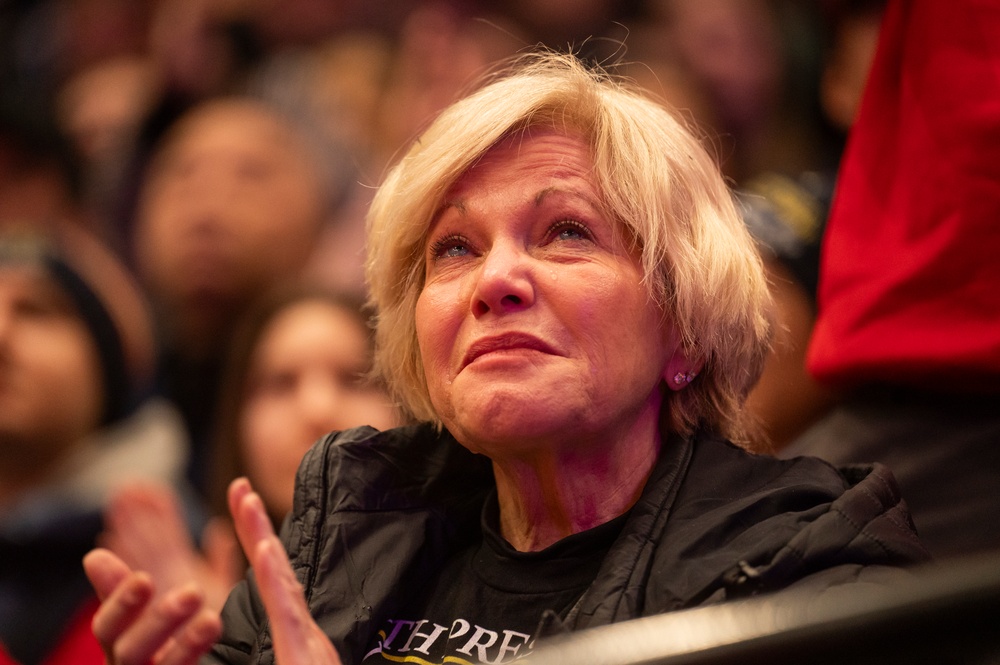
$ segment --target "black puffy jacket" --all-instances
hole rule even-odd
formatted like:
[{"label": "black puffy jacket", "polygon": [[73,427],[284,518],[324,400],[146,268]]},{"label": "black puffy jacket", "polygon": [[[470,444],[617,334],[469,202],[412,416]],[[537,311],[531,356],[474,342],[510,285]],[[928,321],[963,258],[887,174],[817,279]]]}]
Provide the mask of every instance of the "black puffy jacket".
[{"label": "black puffy jacket", "polygon": [[[702,434],[686,439],[672,438],[664,443],[658,463],[591,587],[584,594],[564,628],[574,630],[801,585],[814,585],[816,589],[879,576],[887,566],[903,566],[927,559],[891,474],[880,465],[837,469],[814,457],[783,460],[751,454],[725,441]],[[482,503],[494,484],[489,460],[464,449],[446,432],[440,434],[425,424],[383,432],[364,427],[325,437],[307,454],[299,471],[293,511],[281,534],[317,624],[331,637],[345,664],[357,664],[376,641],[376,632],[407,597],[407,589],[435,572],[447,553],[477,537]],[[224,635],[212,653],[212,663],[274,663],[265,614],[251,574],[233,593],[223,613]]]}]

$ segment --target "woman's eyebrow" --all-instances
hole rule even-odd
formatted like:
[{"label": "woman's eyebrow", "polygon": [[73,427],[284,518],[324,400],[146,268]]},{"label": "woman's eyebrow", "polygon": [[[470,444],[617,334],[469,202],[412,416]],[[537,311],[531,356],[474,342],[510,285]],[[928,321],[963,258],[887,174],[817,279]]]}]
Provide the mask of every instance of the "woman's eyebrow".
[{"label": "woman's eyebrow", "polygon": [[456,198],[454,199],[449,199],[444,201],[439,208],[437,214],[439,215],[448,209],[453,208],[457,209],[459,212],[464,214],[466,210],[466,205],[464,200],[460,198]]},{"label": "woman's eyebrow", "polygon": [[535,205],[540,207],[547,198],[553,195],[560,196],[564,196],[581,200],[597,211],[601,208],[592,196],[576,188],[565,188],[554,186],[549,186],[539,191],[535,197]]},{"label": "woman's eyebrow", "polygon": [[445,201],[436,209],[427,226],[425,233],[431,233],[434,228],[446,212],[453,209],[457,211],[459,215],[465,216],[467,210],[465,203],[462,199],[450,199]]}]

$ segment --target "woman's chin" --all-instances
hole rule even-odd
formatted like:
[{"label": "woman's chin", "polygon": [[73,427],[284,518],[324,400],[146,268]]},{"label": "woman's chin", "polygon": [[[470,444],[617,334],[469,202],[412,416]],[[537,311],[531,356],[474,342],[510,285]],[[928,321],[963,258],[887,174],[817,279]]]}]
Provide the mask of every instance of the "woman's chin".
[{"label": "woman's chin", "polygon": [[474,452],[485,454],[494,459],[498,456],[527,454],[541,446],[555,445],[581,425],[580,418],[567,417],[567,410],[544,400],[526,395],[493,394],[487,399],[477,400],[473,399],[465,400],[456,411],[461,414],[473,414],[446,424],[458,441]]}]

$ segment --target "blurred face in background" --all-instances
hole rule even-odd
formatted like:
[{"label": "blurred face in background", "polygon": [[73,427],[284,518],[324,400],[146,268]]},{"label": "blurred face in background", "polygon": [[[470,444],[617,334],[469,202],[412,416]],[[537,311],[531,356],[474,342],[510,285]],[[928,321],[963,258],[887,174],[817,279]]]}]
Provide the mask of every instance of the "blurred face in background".
[{"label": "blurred face in background", "polygon": [[184,121],[153,164],[141,200],[136,242],[137,261],[155,300],[167,320],[188,344],[211,336],[272,281],[298,273],[310,253],[324,217],[324,200],[317,168],[300,138],[266,109],[249,102],[225,101],[204,106]]},{"label": "blurred face in background", "polygon": [[29,474],[42,472],[58,459],[63,452],[99,426],[101,419],[104,393],[98,351],[89,331],[70,300],[54,282],[37,269],[28,267],[0,267],[0,466],[4,466],[3,473]]},{"label": "blurred face in background", "polygon": [[239,419],[239,434],[248,475],[273,515],[281,519],[291,508],[295,474],[304,453],[321,437],[331,431],[364,425],[385,429],[396,425],[395,413],[384,393],[365,384],[364,377],[370,366],[370,351],[367,332],[357,315],[329,302],[321,300],[303,300],[280,311],[265,328],[251,357],[247,393]]},{"label": "blurred face in background", "polygon": [[764,0],[658,0],[658,5],[670,15],[670,30],[665,39],[672,41],[681,58],[702,82],[716,104],[715,112],[727,126],[739,129],[753,126],[767,118],[780,89],[782,73],[781,40],[773,8]]}]

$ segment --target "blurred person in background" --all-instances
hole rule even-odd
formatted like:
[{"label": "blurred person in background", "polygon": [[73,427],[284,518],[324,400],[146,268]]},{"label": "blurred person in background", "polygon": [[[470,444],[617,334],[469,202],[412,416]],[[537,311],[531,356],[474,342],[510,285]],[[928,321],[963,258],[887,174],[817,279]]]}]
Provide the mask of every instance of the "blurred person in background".
[{"label": "blurred person in background", "polygon": [[19,86],[32,104],[52,104],[64,82],[79,72],[105,60],[136,55],[146,52],[148,21],[153,3],[124,0],[14,0],[0,3],[0,88]]},{"label": "blurred person in background", "polygon": [[35,106],[20,87],[0,87],[0,222],[66,219],[87,227],[94,222],[82,204],[82,166],[80,157],[71,140],[60,129],[56,118],[49,108]]},{"label": "blurred person in background", "polygon": [[16,96],[37,114],[54,116],[63,132],[71,138],[80,160],[79,186],[82,200],[92,217],[94,231],[115,251],[121,253],[124,247],[117,219],[108,213],[118,214],[118,189],[127,147],[120,144],[147,115],[155,75],[149,76],[148,33],[155,3],[124,0],[40,0],[36,2],[5,2],[0,10],[0,91],[16,90]]},{"label": "blurred person in background", "polygon": [[516,24],[500,24],[480,19],[484,14],[463,10],[461,6],[436,0],[424,4],[409,14],[401,28],[387,75],[385,88],[379,104],[376,128],[379,154],[384,168],[396,160],[400,151],[434,120],[440,111],[469,91],[481,76],[499,61],[512,55],[526,44],[518,33]]},{"label": "blurred person in background", "polygon": [[810,4],[784,0],[646,0],[649,23],[660,27],[662,37],[686,71],[693,75],[711,105],[710,132],[721,168],[738,185],[765,171],[796,173],[832,162],[828,134],[818,107],[819,54],[818,15]]},{"label": "blurred person in background", "polygon": [[365,425],[387,430],[401,423],[401,416],[393,405],[383,385],[371,376],[374,338],[360,301],[353,296],[309,285],[283,285],[271,291],[255,304],[234,340],[224,385],[217,439],[215,509],[221,514],[226,512],[226,488],[233,479],[246,475],[266,500],[273,525],[278,528],[291,510],[295,475],[303,454],[318,440],[329,433]]},{"label": "blurred person in background", "polygon": [[167,487],[138,483],[119,491],[110,503],[104,544],[134,568],[148,571],[157,587],[165,590],[191,579],[199,580],[209,605],[220,610],[232,586],[243,576],[245,563],[227,518],[225,491],[231,481],[243,475],[251,479],[265,501],[275,529],[291,510],[295,477],[302,456],[318,440],[329,432],[365,425],[387,430],[401,422],[384,388],[370,378],[373,348],[372,333],[358,303],[351,297],[313,286],[296,285],[278,287],[259,300],[242,322],[229,353],[220,403],[221,416],[215,450],[213,511],[218,517],[210,525],[197,550],[179,514],[179,504]]},{"label": "blurred person in background", "polygon": [[333,222],[325,230],[307,272],[312,279],[339,291],[349,291],[364,297],[363,267],[365,234],[364,217],[378,180],[398,156],[398,152],[444,108],[469,89],[476,79],[501,59],[509,56],[526,45],[515,24],[497,14],[486,14],[479,3],[460,4],[438,0],[418,3],[403,15],[389,38],[371,29],[349,29],[310,49],[280,53],[270,58],[247,80],[247,89],[254,94],[292,108],[308,109],[348,158],[355,183],[347,190]]},{"label": "blurred person in background", "polygon": [[103,239],[119,254],[127,256],[128,250],[125,230],[115,223],[115,216],[120,213],[122,190],[128,174],[129,163],[142,123],[149,112],[158,91],[159,81],[148,57],[136,55],[108,58],[82,68],[61,85],[54,106],[55,114],[63,130],[72,141],[81,161],[81,197]]},{"label": "blurred person in background", "polygon": [[[761,421],[764,449],[781,450],[824,414],[837,400],[837,390],[817,381],[806,369],[806,351],[815,321],[821,243],[835,187],[837,163],[799,173],[769,171],[750,177],[740,189],[739,196],[744,217],[761,250],[776,303],[775,337],[762,376],[748,397],[747,408]],[[830,33],[824,52],[819,92],[822,108],[829,122],[845,139],[854,120],[874,56],[885,0],[836,0],[827,4],[824,14]]]},{"label": "blurred person in background", "polygon": [[562,52],[573,52],[585,59],[604,61],[608,56],[620,52],[623,39],[627,43],[631,28],[642,12],[643,0],[552,0],[548,2],[533,2],[529,0],[484,0],[483,6],[515,25],[524,39],[525,46],[533,47],[542,46]]},{"label": "blurred person in background", "polygon": [[877,460],[891,464],[912,511],[917,528],[932,554],[950,556],[1000,549],[1000,410],[1000,298],[996,297],[1000,276],[998,220],[1000,216],[1000,10],[995,3],[975,0],[944,4],[890,0],[886,7],[874,63],[845,151],[820,258],[818,316],[807,354],[808,370],[821,382],[844,393],[843,401],[782,454],[814,454],[836,462]]},{"label": "blurred person in background", "polygon": [[318,141],[284,115],[265,103],[243,98],[213,100],[193,109],[174,126],[148,167],[137,212],[134,249],[139,274],[150,295],[157,318],[162,350],[156,389],[180,407],[192,439],[191,478],[198,490],[207,493],[211,439],[223,354],[232,340],[233,326],[260,294],[276,283],[296,277],[306,265],[328,216],[332,185],[326,180]]},{"label": "blurred person in background", "polygon": [[[155,359],[151,320],[138,288],[112,253],[77,225],[65,223],[0,220],[0,562],[0,652],[0,661],[24,665],[103,662],[102,654],[90,631],[90,620],[97,604],[79,564],[82,555],[97,544],[105,504],[116,485],[141,478],[163,482],[181,492],[181,506],[192,506],[182,484],[186,443],[180,417],[164,402],[144,397]],[[181,515],[186,520],[194,514],[185,508]]]},{"label": "blurred person in background", "polygon": [[241,80],[263,54],[249,31],[246,16],[252,3],[242,0],[155,0],[144,4],[147,8],[143,47],[138,55],[143,67],[149,70],[151,93],[131,134],[114,192],[111,196],[109,226],[116,231],[124,247],[124,256],[135,266],[131,250],[137,208],[148,164],[173,125],[189,111],[201,103],[223,95],[239,94]]}]

